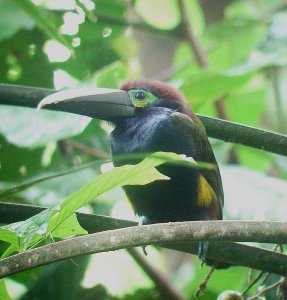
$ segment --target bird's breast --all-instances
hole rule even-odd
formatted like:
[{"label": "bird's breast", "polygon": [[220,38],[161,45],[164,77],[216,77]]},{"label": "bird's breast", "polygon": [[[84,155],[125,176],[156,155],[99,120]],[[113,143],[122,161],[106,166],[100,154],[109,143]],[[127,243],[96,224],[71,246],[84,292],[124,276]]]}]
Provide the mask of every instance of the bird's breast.
[{"label": "bird's breast", "polygon": [[[137,214],[146,216],[153,222],[161,222],[200,219],[204,218],[199,211],[195,214],[196,206],[196,199],[198,191],[198,184],[199,173],[197,169],[179,166],[165,164],[156,168],[171,179],[167,181],[156,181],[144,186],[128,186],[124,187],[125,191]],[[177,128],[173,123],[168,112],[164,110],[164,113],[150,114],[148,118],[141,116],[141,118],[131,119],[126,123],[116,127],[112,135],[112,151],[113,155],[122,155],[132,153],[150,153],[159,151],[174,152],[178,154],[185,154],[189,156],[193,156],[193,148],[192,137],[186,135]],[[125,160],[122,162],[116,161],[114,165],[119,166],[128,162]],[[127,163],[136,163],[131,160]]]}]

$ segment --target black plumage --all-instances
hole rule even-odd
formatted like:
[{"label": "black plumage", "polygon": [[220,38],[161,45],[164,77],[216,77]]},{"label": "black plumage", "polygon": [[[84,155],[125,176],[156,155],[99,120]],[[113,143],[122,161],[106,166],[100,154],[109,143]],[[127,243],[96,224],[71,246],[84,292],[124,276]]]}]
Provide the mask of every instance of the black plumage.
[{"label": "black plumage", "polygon": [[[144,186],[125,186],[124,188],[135,212],[141,217],[145,217],[146,223],[197,220],[211,220],[222,219],[223,192],[219,170],[212,150],[202,124],[189,108],[182,94],[168,85],[153,80],[132,80],[123,85],[122,89],[129,91],[150,92],[157,98],[147,105],[137,108],[134,117],[114,119],[115,127],[111,137],[113,155],[120,155],[132,153],[150,153],[158,151],[174,152],[178,154],[184,154],[192,158],[196,161],[202,161],[214,164],[214,170],[189,168],[181,166],[169,165],[165,164],[156,168],[171,179],[167,181],[156,181]],[[128,163],[115,161],[116,166]],[[205,195],[207,199],[203,199]]]}]

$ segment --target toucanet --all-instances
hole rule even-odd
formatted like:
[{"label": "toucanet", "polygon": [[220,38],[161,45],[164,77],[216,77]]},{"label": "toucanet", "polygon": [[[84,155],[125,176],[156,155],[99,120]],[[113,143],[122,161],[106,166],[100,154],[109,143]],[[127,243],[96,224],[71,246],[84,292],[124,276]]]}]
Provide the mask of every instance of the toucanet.
[{"label": "toucanet", "polygon": [[[155,181],[146,185],[125,186],[123,187],[135,213],[141,218],[141,223],[146,224],[164,222],[200,220],[222,220],[222,210],[224,198],[220,173],[217,162],[207,136],[203,125],[191,109],[182,93],[178,90],[162,82],[146,79],[138,79],[125,82],[119,90],[105,89],[82,89],[59,92],[46,97],[39,106],[49,106],[50,109],[56,108],[110,121],[116,126],[111,134],[111,148],[113,157],[120,155],[152,153],[160,151],[173,152],[191,157],[196,161],[205,162],[213,165],[213,169],[195,168],[166,164],[156,167],[160,172],[171,179]],[[205,259],[207,244],[201,242],[199,252],[200,256]],[[134,159],[113,162],[116,167],[127,163],[135,163]]]}]

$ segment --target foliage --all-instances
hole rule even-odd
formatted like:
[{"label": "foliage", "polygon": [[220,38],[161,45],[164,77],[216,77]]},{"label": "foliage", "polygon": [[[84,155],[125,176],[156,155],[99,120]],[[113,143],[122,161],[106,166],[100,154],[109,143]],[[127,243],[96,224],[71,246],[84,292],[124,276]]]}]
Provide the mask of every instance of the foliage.
[{"label": "foliage", "polygon": [[[286,5],[283,0],[239,1],[215,1],[207,7],[202,0],[185,2],[191,25],[204,51],[209,66],[205,69],[197,63],[195,53],[187,39],[177,0],[132,1],[110,0],[70,0],[64,1],[0,0],[0,82],[57,89],[78,86],[118,87],[126,78],[151,77],[166,81],[182,90],[195,112],[272,130],[287,134],[286,109],[287,90],[285,85],[287,40],[286,23],[287,16]],[[48,176],[52,178],[33,185],[19,193],[13,193],[0,201],[49,206],[45,212],[21,223],[6,226],[1,228],[1,252],[3,256],[28,248],[45,238],[65,237],[84,233],[73,212],[84,205],[86,211],[126,218],[133,217],[130,209],[124,205],[124,197],[120,189],[110,189],[125,183],[134,184],[139,178],[135,174],[150,181],[163,178],[154,168],[156,162],[151,159],[151,168],[135,173],[139,165],[113,169],[97,176],[111,166],[98,159],[109,156],[109,140],[110,124],[74,115],[52,112],[37,112],[31,109],[2,106],[0,112],[0,190],[5,191]],[[285,218],[287,165],[286,158],[257,150],[212,140],[213,148],[220,164],[226,197],[225,217],[232,219],[266,219],[281,220]],[[61,267],[69,274],[72,262],[53,268],[49,266],[15,275],[6,281],[8,292],[13,299],[36,299],[41,282],[61,282],[54,287],[70,293],[57,298],[77,299],[78,295],[86,295],[87,299],[100,295],[101,299],[159,299],[159,295],[145,273],[129,261],[124,269],[114,261],[113,265],[108,264],[114,254],[110,253],[104,261],[108,267],[97,269],[97,276],[83,263],[82,268],[73,270],[79,281],[83,278],[96,277],[98,281],[88,282],[83,279],[85,288],[78,286],[74,289],[69,289],[70,283],[60,271]],[[198,262],[184,262],[179,265],[167,267],[174,254],[162,255],[154,249],[147,259],[164,272],[187,297],[191,298],[207,270],[198,268]],[[248,284],[247,269],[235,268],[227,271],[216,271],[202,299],[214,299],[224,289],[243,290]],[[9,299],[3,279],[0,283],[0,299]],[[78,172],[70,172],[72,167],[88,166]],[[217,110],[218,99],[221,99],[221,111]],[[68,175],[59,177],[53,176],[68,171]],[[113,273],[123,275],[113,278]],[[96,160],[99,164],[89,164]],[[64,220],[61,227],[54,230]],[[14,289],[15,284],[22,289]],[[115,281],[122,282],[116,286]]]}]

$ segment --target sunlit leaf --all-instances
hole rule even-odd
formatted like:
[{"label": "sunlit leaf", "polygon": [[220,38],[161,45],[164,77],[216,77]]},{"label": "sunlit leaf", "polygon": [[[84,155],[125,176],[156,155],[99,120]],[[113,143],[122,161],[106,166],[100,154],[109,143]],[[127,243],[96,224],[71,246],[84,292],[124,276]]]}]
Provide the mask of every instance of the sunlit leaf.
[{"label": "sunlit leaf", "polygon": [[[147,23],[160,29],[171,29],[175,27],[179,24],[180,20],[180,16],[177,3],[175,0],[137,0],[136,3],[135,8],[137,12]],[[166,14],[160,14],[164,10]]]},{"label": "sunlit leaf", "polygon": [[23,8],[26,12],[28,14],[32,17],[35,22],[47,35],[56,40],[68,48],[73,52],[74,50],[69,41],[61,34],[60,34],[58,29],[52,24],[51,25],[51,20],[45,13],[42,9],[41,7],[37,6],[34,4],[29,0],[13,0],[16,1],[19,6]]},{"label": "sunlit leaf", "polygon": [[54,229],[53,236],[60,238],[65,238],[71,236],[87,234],[87,231],[82,228],[78,222],[77,218],[75,214],[73,214],[65,220],[60,226],[60,227],[55,230]]},{"label": "sunlit leaf", "polygon": [[247,91],[240,91],[229,96],[225,98],[224,104],[228,118],[232,121],[252,126],[260,126],[260,123],[264,110],[265,112],[267,95],[267,90],[264,86],[263,88],[257,90]]},{"label": "sunlit leaf", "polygon": [[16,247],[18,251],[22,251],[26,249],[31,245],[35,244],[41,239],[42,239],[46,231],[50,214],[51,212],[51,207],[34,216],[26,220],[0,227],[0,239],[5,241],[11,244]]},{"label": "sunlit leaf", "polygon": [[3,300],[12,300],[12,299],[9,295],[5,284],[5,280],[4,279],[0,279],[0,299]]},{"label": "sunlit leaf", "polygon": [[103,88],[118,88],[120,83],[121,83],[126,79],[127,73],[126,67],[120,62],[116,62],[98,71],[95,75],[95,80],[96,86]]},{"label": "sunlit leaf", "polygon": [[[1,16],[0,21],[0,41],[10,37],[20,30],[24,28],[25,29],[31,29],[33,28],[35,24],[33,20],[21,9],[17,6],[15,2],[10,0],[1,0],[0,3]],[[13,19],[13,22],[10,21]]]},{"label": "sunlit leaf", "polygon": [[[44,146],[49,142],[59,140],[76,135],[82,132],[91,120],[90,118],[76,115],[58,112],[42,111],[38,112],[34,109],[21,108],[10,106],[2,106],[0,112],[0,132],[7,140],[9,142],[23,148],[34,148]],[[17,115],[17,122],[15,122],[15,115]]]},{"label": "sunlit leaf", "polygon": [[[10,187],[3,190],[0,190],[0,200],[12,196],[13,194],[21,192],[42,182],[57,178],[75,173],[91,167],[99,166],[104,161],[96,161],[96,162],[81,166],[76,168],[72,168],[66,171],[48,175],[19,185],[15,185],[11,188],[10,185],[12,184],[6,184]],[[71,178],[68,179],[70,185],[71,181],[72,182]],[[5,183],[2,183],[2,186],[5,186]],[[79,181],[78,178],[78,174],[77,177],[77,181]],[[43,186],[42,189],[44,189]]]},{"label": "sunlit leaf", "polygon": [[215,101],[218,97],[227,95],[241,86],[245,84],[249,81],[251,74],[232,76],[223,73],[207,71],[203,71],[188,77],[190,78],[186,79],[181,87],[182,91],[188,99],[191,104],[195,109],[204,104],[208,102]]},{"label": "sunlit leaf", "polygon": [[158,152],[148,156],[142,161],[135,165],[126,165],[114,168],[100,175],[77,191],[73,193],[61,202],[24,221],[11,224],[0,228],[0,240],[3,240],[15,246],[20,251],[34,245],[43,238],[52,236],[65,237],[85,233],[78,223],[75,213],[78,209],[92,201],[97,197],[115,187],[126,185],[142,185],[147,184],[156,180],[168,180],[169,178],[157,171],[156,167],[166,162],[173,163],[182,163],[197,167],[194,161],[190,158],[172,153]]},{"label": "sunlit leaf", "polygon": [[157,180],[169,179],[157,171],[155,167],[165,162],[165,159],[150,156],[138,164],[136,165],[124,165],[124,166],[115,168],[99,176],[78,191],[72,194],[61,203],[53,213],[51,220],[50,218],[48,229],[52,232],[64,220],[78,209],[94,199],[98,196],[115,187],[126,185],[143,185],[151,182]]}]

